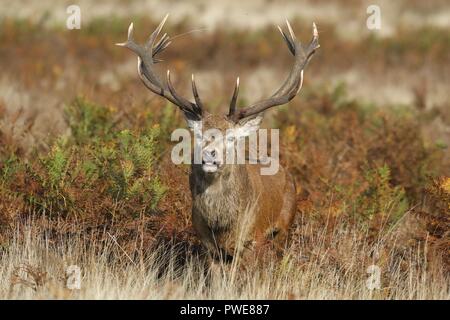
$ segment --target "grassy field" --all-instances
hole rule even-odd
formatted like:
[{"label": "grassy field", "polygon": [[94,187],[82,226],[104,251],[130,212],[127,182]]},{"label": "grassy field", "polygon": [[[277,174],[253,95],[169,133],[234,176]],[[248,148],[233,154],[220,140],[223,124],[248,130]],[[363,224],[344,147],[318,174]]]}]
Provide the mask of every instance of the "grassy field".
[{"label": "grassy field", "polygon": [[[198,299],[247,298],[270,299],[450,299],[450,150],[449,57],[450,33],[438,23],[417,23],[413,28],[388,18],[391,32],[380,34],[361,31],[348,36],[326,9],[317,19],[289,16],[299,38],[308,40],[312,20],[318,23],[321,47],[305,71],[305,82],[300,95],[287,105],[268,112],[263,126],[280,129],[281,161],[293,175],[297,185],[297,214],[292,231],[292,239],[282,260],[267,257],[243,270],[236,264],[208,268],[204,251],[192,229],[190,215],[189,166],[175,166],[170,159],[170,132],[186,124],[176,108],[148,92],[137,78],[135,57],[112,44],[125,40],[128,23],[134,20],[137,39],[142,40],[153,30],[160,17],[144,16],[131,7],[128,14],[88,17],[80,30],[68,30],[56,19],[48,23],[31,15],[1,16],[0,25],[0,241],[0,299],[89,299],[170,299],[189,298]],[[207,24],[214,9],[207,6],[199,23],[176,14],[172,23],[170,18],[164,30],[171,36],[178,36],[164,54],[161,72],[170,67],[177,88],[187,94],[190,74],[195,72],[198,86],[210,112],[225,112],[236,75],[241,76],[240,106],[269,95],[279,85],[292,62],[275,27],[250,19],[251,28],[237,24],[235,28]],[[407,12],[423,17],[422,21],[439,21],[435,8],[448,13],[446,4],[436,0],[434,9],[413,0]],[[67,289],[67,267],[77,265],[82,273],[80,290]],[[356,1],[336,12],[351,26],[348,14],[362,8]],[[380,285],[372,291],[366,286],[375,267],[380,273]],[[307,12],[330,7],[320,1]],[[183,34],[206,25],[210,30]]]},{"label": "grassy field", "polygon": [[[209,271],[200,255],[184,252],[182,247],[171,244],[160,245],[154,248],[142,248],[136,238],[137,248],[130,257],[115,240],[113,235],[106,232],[99,237],[85,234],[62,238],[57,241],[49,235],[42,237],[43,231],[29,224],[11,234],[8,250],[2,253],[0,296],[4,299],[209,299],[448,299],[448,278],[435,260],[427,261],[426,246],[398,259],[398,252],[388,248],[391,241],[396,237],[390,234],[369,245],[360,234],[343,225],[337,226],[331,235],[319,230],[311,222],[297,228],[302,235],[298,237],[298,242],[307,242],[307,245],[297,243],[288,249],[282,261],[268,260],[265,264],[243,270],[236,264],[223,266]],[[369,290],[366,284],[368,275],[363,267],[377,264],[383,269],[380,289]],[[79,291],[67,289],[68,278],[67,267],[73,265],[79,266],[82,274]],[[367,252],[382,252],[383,257],[369,256]],[[308,253],[308,245],[315,249]],[[181,254],[185,258],[181,263]],[[328,247],[328,241],[333,245]]]}]

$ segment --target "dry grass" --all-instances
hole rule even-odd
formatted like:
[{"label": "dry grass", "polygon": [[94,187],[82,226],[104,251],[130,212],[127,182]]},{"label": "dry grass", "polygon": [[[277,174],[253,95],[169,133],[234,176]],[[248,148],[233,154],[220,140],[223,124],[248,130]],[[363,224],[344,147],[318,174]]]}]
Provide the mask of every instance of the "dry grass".
[{"label": "dry grass", "polygon": [[[76,236],[55,243],[34,227],[28,224],[11,236],[9,242],[1,251],[2,264],[0,268],[0,299],[7,299],[450,299],[449,280],[436,262],[425,259],[427,244],[416,251],[405,253],[404,265],[397,264],[396,250],[388,250],[388,243],[395,242],[396,233],[383,236],[370,246],[360,240],[360,234],[341,225],[336,227],[330,238],[323,232],[312,234],[313,225],[307,224],[302,227],[302,233],[297,240],[303,243],[305,235],[311,235],[310,244],[315,249],[309,254],[306,249],[290,248],[282,261],[268,260],[263,265],[242,270],[235,264],[208,271],[201,256],[192,256],[181,265],[177,259],[181,249],[170,245],[145,250],[132,257],[125,255],[117,243],[110,237],[98,244],[98,239],[85,235]],[[70,290],[66,288],[67,279],[65,271],[70,264],[81,267],[81,290]],[[381,289],[370,290],[365,286],[369,275],[366,271],[370,265],[378,265],[381,269]],[[338,267],[337,258],[345,263]],[[333,247],[326,246],[331,241]]]}]

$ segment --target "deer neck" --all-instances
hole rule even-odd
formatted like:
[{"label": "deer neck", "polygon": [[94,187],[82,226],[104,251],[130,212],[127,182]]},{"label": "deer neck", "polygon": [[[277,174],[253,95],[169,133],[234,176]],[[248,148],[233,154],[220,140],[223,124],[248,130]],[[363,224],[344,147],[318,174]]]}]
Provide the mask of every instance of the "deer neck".
[{"label": "deer neck", "polygon": [[248,173],[245,165],[226,165],[221,172],[210,174],[211,173],[206,173],[199,167],[193,166],[192,172],[195,177],[196,182],[199,183],[204,190],[210,192],[228,192],[232,193],[235,192],[239,192],[242,187],[248,187]]},{"label": "deer neck", "polygon": [[199,167],[193,167],[192,176],[194,182],[192,186],[193,200],[195,209],[200,210],[203,216],[212,229],[227,229],[234,224],[239,214],[243,209],[243,205],[247,204],[245,199],[249,199],[251,192],[251,187],[245,165],[227,165],[221,172],[214,174],[207,174]]}]

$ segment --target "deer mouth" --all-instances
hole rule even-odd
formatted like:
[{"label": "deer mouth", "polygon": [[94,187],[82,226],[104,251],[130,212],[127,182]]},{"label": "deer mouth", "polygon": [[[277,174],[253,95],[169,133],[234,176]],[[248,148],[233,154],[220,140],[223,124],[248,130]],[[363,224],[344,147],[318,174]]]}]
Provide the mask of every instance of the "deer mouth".
[{"label": "deer mouth", "polygon": [[213,173],[217,172],[217,171],[219,167],[217,163],[218,162],[207,162],[203,161],[202,164],[202,170],[207,173]]}]

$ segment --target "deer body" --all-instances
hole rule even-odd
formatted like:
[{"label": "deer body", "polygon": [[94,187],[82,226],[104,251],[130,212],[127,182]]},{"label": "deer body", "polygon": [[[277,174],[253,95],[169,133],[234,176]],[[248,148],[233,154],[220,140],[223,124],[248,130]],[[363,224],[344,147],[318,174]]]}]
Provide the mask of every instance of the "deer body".
[{"label": "deer body", "polygon": [[[293,180],[287,172],[282,168],[274,175],[261,176],[259,170],[259,165],[231,165],[219,178],[206,177],[199,166],[193,165],[190,181],[193,202],[192,211],[192,217],[193,225],[203,244],[212,252],[219,254],[223,258],[232,257],[239,251],[261,246],[267,241],[273,240],[277,249],[281,249],[288,235],[289,229],[295,214],[295,188]],[[246,225],[240,234],[235,234],[239,229],[239,223],[245,221]]]},{"label": "deer body", "polygon": [[133,23],[129,28],[127,41],[118,45],[126,47],[138,55],[138,73],[145,86],[152,92],[165,98],[180,108],[196,137],[200,128],[218,130],[225,139],[217,139],[210,143],[209,138],[199,138],[202,162],[193,164],[190,179],[190,186],[192,197],[192,222],[200,239],[212,256],[228,259],[249,252],[254,248],[269,242],[279,250],[283,247],[295,214],[295,187],[293,179],[281,166],[274,175],[260,175],[261,164],[227,164],[220,155],[227,153],[230,145],[233,149],[235,141],[241,141],[258,130],[264,113],[269,108],[287,103],[296,96],[302,85],[304,68],[319,45],[317,28],[313,23],[313,38],[306,48],[297,40],[288,21],[288,34],[278,27],[294,59],[294,64],[288,76],[282,85],[271,97],[244,108],[236,108],[239,86],[238,77],[229,108],[229,113],[225,116],[212,115],[206,111],[199,96],[193,75],[192,88],[195,103],[178,94],[171,83],[169,70],[166,82],[161,81],[153,66],[160,61],[155,57],[172,43],[166,33],[156,42],[158,36],[167,18],[167,15],[143,46],[138,44],[133,40]]}]

